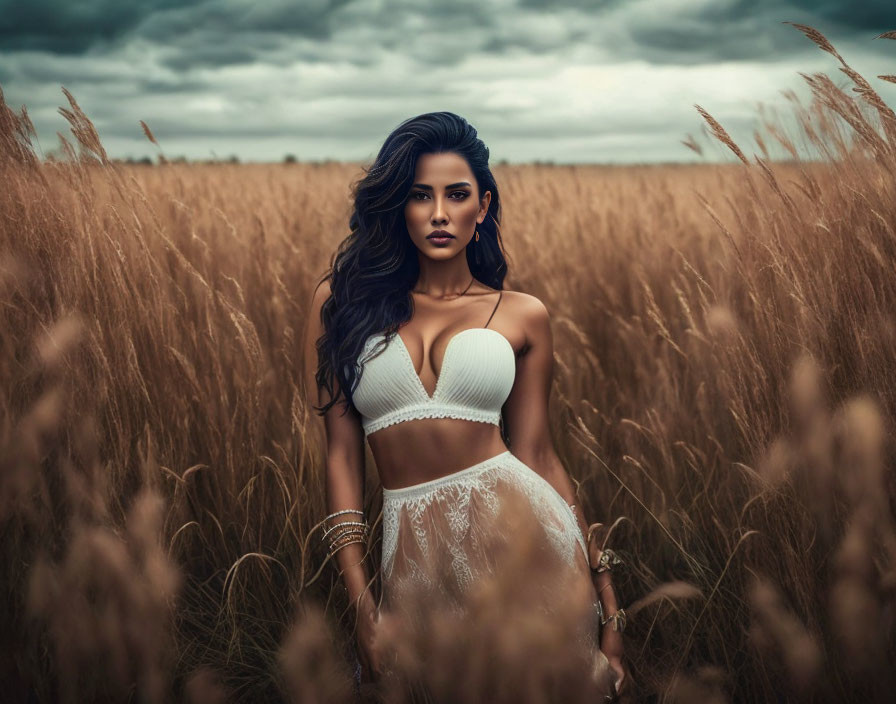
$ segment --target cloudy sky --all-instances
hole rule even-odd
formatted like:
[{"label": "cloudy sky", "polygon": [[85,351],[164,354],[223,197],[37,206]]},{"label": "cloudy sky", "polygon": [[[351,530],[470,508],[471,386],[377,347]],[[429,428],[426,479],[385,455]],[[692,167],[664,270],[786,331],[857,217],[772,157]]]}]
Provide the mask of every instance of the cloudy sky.
[{"label": "cloudy sky", "polygon": [[[690,132],[705,144],[695,102],[710,111],[751,154],[758,104],[787,107],[779,91],[793,89],[806,96],[799,73],[826,72],[839,83],[846,83],[834,60],[784,21],[811,25],[826,34],[850,64],[867,77],[891,105],[896,105],[896,86],[874,78],[879,74],[896,74],[896,42],[873,37],[896,28],[896,0],[365,0],[0,0],[0,86],[13,109],[26,104],[46,154],[58,147],[56,132],[67,128],[57,109],[65,100],[59,86],[69,89],[96,125],[110,156],[155,156],[159,151],[144,138],[138,120],[147,121],[168,157],[280,160],[289,152],[301,159],[370,160],[390,130],[407,117],[435,110],[453,110],[474,123],[495,160],[618,163],[692,160],[697,157],[679,142]],[[728,158],[723,149],[712,146],[705,159]]]}]

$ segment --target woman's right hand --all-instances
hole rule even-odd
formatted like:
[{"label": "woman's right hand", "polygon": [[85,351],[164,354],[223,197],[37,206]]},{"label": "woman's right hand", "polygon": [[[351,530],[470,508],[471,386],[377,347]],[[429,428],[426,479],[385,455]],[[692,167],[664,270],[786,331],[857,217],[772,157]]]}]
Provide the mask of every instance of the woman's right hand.
[{"label": "woman's right hand", "polygon": [[379,612],[373,604],[359,608],[357,613],[356,636],[361,664],[363,669],[363,679],[370,680],[376,680],[382,675],[383,667],[379,629]]}]

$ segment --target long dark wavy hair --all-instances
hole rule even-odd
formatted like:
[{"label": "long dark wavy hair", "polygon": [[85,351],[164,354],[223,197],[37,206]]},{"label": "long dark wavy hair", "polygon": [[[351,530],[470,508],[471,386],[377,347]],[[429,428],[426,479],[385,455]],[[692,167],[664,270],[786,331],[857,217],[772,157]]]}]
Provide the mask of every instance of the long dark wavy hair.
[{"label": "long dark wavy hair", "polygon": [[486,190],[492,193],[486,218],[478,227],[480,239],[467,245],[466,256],[471,273],[480,281],[495,289],[502,289],[507,267],[500,231],[500,200],[496,182],[488,164],[489,150],[478,136],[476,129],[463,118],[451,112],[432,112],[403,121],[385,140],[374,162],[353,188],[354,209],[349,222],[350,233],[339,245],[322,280],[330,282],[330,295],[322,305],[321,318],[324,332],[316,342],[318,362],[315,378],[318,385],[329,392],[330,402],[315,409],[322,415],[343,396],[346,408],[352,403],[352,393],[363,370],[358,359],[369,336],[378,333],[386,334],[388,340],[414,314],[411,292],[419,273],[418,251],[407,230],[404,209],[412,185],[418,159],[422,154],[452,152],[462,156],[468,163],[476,180],[480,199]]}]

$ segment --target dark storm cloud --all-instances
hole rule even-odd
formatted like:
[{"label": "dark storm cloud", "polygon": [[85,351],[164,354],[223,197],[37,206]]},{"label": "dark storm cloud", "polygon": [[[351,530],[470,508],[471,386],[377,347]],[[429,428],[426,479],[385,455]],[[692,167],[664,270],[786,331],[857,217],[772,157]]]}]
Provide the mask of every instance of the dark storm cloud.
[{"label": "dark storm cloud", "polygon": [[0,0],[0,50],[35,50],[66,54],[82,53],[101,43],[118,42],[136,34],[161,41],[197,28],[224,30],[233,38],[244,32],[269,32],[322,39],[330,35],[330,15],[351,0],[269,0],[260,3],[249,0],[141,0],[135,3],[122,0]]},{"label": "dark storm cloud", "polygon": [[751,134],[749,101],[774,97],[779,89],[792,86],[798,71],[824,70],[833,60],[784,20],[812,25],[827,35],[857,69],[864,58],[869,75],[893,56],[894,42],[870,42],[872,36],[896,27],[896,0],[833,2],[822,0],[335,0],[29,0],[0,0],[0,82],[11,104],[26,103],[40,133],[52,136],[59,128],[60,83],[71,89],[115,154],[142,153],[148,148],[137,120],[145,120],[168,149],[196,156],[234,151],[244,158],[276,159],[287,151],[317,157],[360,158],[372,151],[386,133],[407,116],[444,108],[470,117],[494,145],[496,158],[550,158],[558,160],[671,159],[691,156],[678,141],[702,124],[691,106],[699,101],[733,133]]},{"label": "dark storm cloud", "polygon": [[784,22],[793,22],[813,26],[835,42],[846,40],[871,40],[873,36],[896,26],[896,3],[892,0],[865,0],[861,2],[810,0],[729,0],[715,3],[683,3],[679,10],[668,13],[626,13],[624,25],[634,44],[622,49],[629,56],[638,56],[654,63],[677,63],[691,65],[716,61],[742,60],[777,61],[784,57],[814,50],[814,46]]},{"label": "dark storm cloud", "polygon": [[[813,0],[790,0],[789,4],[797,8],[806,10],[823,19],[832,21],[844,28],[859,30],[863,33],[872,33],[878,34],[884,31],[896,29],[896,3],[892,0],[853,0],[849,1]],[[742,0],[739,4],[747,13],[754,3],[747,0]],[[772,0],[767,0],[766,4],[773,5]]]},{"label": "dark storm cloud", "polygon": [[[707,62],[736,60],[776,61],[785,56],[813,51],[813,47],[791,27],[781,24],[787,21],[814,26],[835,41],[851,38],[871,40],[873,36],[896,27],[896,0],[739,0],[636,2],[620,0],[517,0],[520,7],[547,13],[560,10],[580,11],[581,22],[570,22],[570,40],[575,41],[592,41],[605,48],[606,56],[617,60],[638,59],[658,64],[696,65]],[[516,42],[512,38],[496,42],[496,47],[502,49]]]},{"label": "dark storm cloud", "polygon": [[565,9],[569,8],[585,10],[600,10],[605,9],[610,6],[619,5],[626,0],[517,0],[520,7],[544,11],[563,8]]},{"label": "dark storm cloud", "polygon": [[350,4],[352,0],[228,0],[208,0],[194,5],[152,15],[140,28],[140,35],[155,40],[165,40],[175,35],[189,33],[199,29],[216,31],[233,35],[270,33],[319,39],[328,39],[331,34],[332,16],[343,6]]},{"label": "dark storm cloud", "polygon": [[200,4],[205,0],[142,0],[136,3],[116,0],[32,0],[25,2],[19,0],[0,0],[0,50],[40,50],[58,53],[81,53],[97,42],[117,40],[138,26],[141,22],[155,13],[179,6]]},{"label": "dark storm cloud", "polygon": [[[407,55],[423,63],[460,63],[467,48],[493,54],[521,51],[542,54],[592,42],[611,59],[635,58],[657,63],[697,64],[707,61],[755,59],[760,61],[809,50],[808,45],[780,22],[787,20],[815,25],[833,39],[896,29],[896,0],[742,0],[633,2],[629,0],[515,0],[497,7],[479,0],[422,3],[417,0],[386,0],[380,4],[364,0],[106,0],[0,0],[0,50],[31,50],[70,55],[103,50],[138,37],[170,48],[161,63],[175,70],[259,62],[275,62],[278,52],[289,59],[315,60],[314,50],[307,46],[290,54],[282,48],[299,37],[323,43],[358,25],[371,29],[365,40],[369,50],[406,48]],[[554,32],[518,31],[517,21],[522,17],[555,24]],[[365,51],[357,50],[340,59],[359,64],[369,63]]]},{"label": "dark storm cloud", "polygon": [[236,45],[228,41],[218,42],[205,40],[211,39],[207,33],[202,37],[196,37],[204,40],[161,60],[161,64],[178,72],[185,72],[192,68],[205,67],[221,67],[238,64],[246,64],[254,62],[258,57],[254,49],[246,46]]},{"label": "dark storm cloud", "polygon": [[[793,9],[846,28],[875,31],[882,27],[896,30],[896,3],[892,0],[783,0],[718,0],[713,3],[706,3],[688,10],[688,3],[680,2],[680,9],[686,14],[697,14],[709,21],[737,20],[757,14],[757,10],[786,15]],[[600,13],[608,8],[622,5],[626,0],[518,0],[520,7],[546,11],[562,8],[571,8]],[[673,25],[677,19],[675,13],[669,14],[664,12],[659,19]]]}]

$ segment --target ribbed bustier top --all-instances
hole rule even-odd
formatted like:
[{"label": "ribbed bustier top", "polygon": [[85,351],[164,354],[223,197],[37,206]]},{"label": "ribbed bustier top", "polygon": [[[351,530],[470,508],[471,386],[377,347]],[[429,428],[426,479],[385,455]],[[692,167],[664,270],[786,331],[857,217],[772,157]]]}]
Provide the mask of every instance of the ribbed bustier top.
[{"label": "ribbed bustier top", "polygon": [[364,366],[353,394],[354,405],[361,415],[365,436],[396,423],[425,418],[454,418],[499,424],[501,408],[512,388],[515,376],[515,354],[510,342],[496,330],[485,327],[465,329],[457,333],[449,340],[433,395],[429,395],[416,371],[410,355],[401,337],[396,333],[387,339],[385,348],[377,355],[371,356],[373,348],[385,335],[381,333],[371,336],[366,342],[359,360]]}]

